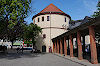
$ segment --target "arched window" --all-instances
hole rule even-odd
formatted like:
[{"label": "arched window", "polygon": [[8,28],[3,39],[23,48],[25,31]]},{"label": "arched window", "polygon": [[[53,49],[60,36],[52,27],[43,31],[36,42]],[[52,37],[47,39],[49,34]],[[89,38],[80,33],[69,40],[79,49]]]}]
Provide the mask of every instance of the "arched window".
[{"label": "arched window", "polygon": [[38,19],[38,23],[40,21],[39,17]]},{"label": "arched window", "polygon": [[47,17],[47,21],[50,21],[50,17],[48,15]]},{"label": "arched window", "polygon": [[42,18],[42,21],[44,21],[44,15]]},{"label": "arched window", "polygon": [[46,34],[43,34],[43,39],[46,38]]},{"label": "arched window", "polygon": [[65,18],[65,23],[66,21],[66,16]]}]

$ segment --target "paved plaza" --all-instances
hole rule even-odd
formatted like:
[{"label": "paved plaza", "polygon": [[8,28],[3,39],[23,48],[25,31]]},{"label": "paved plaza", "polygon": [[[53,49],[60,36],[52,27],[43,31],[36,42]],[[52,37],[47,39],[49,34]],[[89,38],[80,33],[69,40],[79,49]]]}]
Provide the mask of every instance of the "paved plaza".
[{"label": "paved plaza", "polygon": [[[24,54],[21,53],[11,52],[7,54],[2,54],[4,55],[0,54],[0,66],[85,66],[90,65],[88,66],[93,66],[95,65],[88,63],[90,62],[84,63],[80,63],[83,61],[80,61],[80,62],[76,60],[73,58],[75,60],[72,60],[67,57],[63,58],[65,57],[59,55],[47,53],[41,53],[37,54],[35,53],[31,53],[28,51],[26,52],[22,53]],[[98,64],[97,66],[99,66]]]}]

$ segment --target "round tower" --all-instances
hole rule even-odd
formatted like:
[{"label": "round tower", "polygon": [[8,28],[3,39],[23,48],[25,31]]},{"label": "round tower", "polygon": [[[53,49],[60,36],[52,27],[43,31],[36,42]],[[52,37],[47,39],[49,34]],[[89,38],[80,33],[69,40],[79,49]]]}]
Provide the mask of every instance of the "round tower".
[{"label": "round tower", "polygon": [[42,29],[42,34],[39,35],[36,40],[36,45],[37,49],[43,52],[49,52],[50,46],[52,48],[53,47],[52,40],[51,39],[60,35],[66,32],[68,27],[69,27],[69,22],[71,18],[70,16],[62,11],[54,5],[52,4],[49,5],[39,13],[34,16],[33,15],[32,21],[33,19],[33,23],[34,23],[41,27]]}]

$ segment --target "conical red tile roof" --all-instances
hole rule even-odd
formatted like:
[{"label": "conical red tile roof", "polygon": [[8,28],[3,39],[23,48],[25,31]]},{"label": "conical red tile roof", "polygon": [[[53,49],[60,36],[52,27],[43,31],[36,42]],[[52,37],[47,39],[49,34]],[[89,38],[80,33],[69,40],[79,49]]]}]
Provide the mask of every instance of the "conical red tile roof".
[{"label": "conical red tile roof", "polygon": [[66,16],[70,18],[71,20],[71,17],[67,14],[62,11],[54,5],[52,3],[45,8],[39,13],[33,16],[32,19],[32,20],[36,17],[40,15],[51,14],[57,14]]},{"label": "conical red tile roof", "polygon": [[56,12],[65,13],[62,11],[54,5],[52,3],[49,5],[39,13],[51,12]]}]

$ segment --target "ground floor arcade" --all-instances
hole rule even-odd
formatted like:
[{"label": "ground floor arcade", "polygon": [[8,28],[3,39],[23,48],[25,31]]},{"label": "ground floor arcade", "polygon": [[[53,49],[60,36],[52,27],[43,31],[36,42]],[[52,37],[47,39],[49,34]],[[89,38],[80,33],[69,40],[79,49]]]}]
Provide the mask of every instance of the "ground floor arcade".
[{"label": "ground floor arcade", "polygon": [[[100,47],[99,49],[97,45],[98,45],[96,42],[96,38],[95,40],[96,36],[96,33],[100,33],[100,25],[99,27],[100,23],[100,17],[96,17],[98,18],[93,19],[86,23],[84,23],[77,27],[71,30],[70,30],[67,32],[52,39],[53,43],[53,51],[54,53],[58,53],[62,55],[63,55],[63,54],[67,56],[69,53],[70,57],[76,57],[74,56],[78,57],[79,60],[81,60],[85,58],[86,57],[86,53],[85,48],[86,47],[85,44],[85,39],[86,41],[85,36],[88,35],[90,36],[89,40],[90,38],[90,49],[89,47],[90,51],[89,54],[91,54],[87,57],[90,57],[90,62],[94,64],[97,64],[99,62],[100,56],[99,58],[100,51]],[[77,48],[75,49],[74,50],[73,42],[73,38],[77,38],[76,39]],[[76,56],[75,54],[76,52]]]}]

